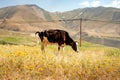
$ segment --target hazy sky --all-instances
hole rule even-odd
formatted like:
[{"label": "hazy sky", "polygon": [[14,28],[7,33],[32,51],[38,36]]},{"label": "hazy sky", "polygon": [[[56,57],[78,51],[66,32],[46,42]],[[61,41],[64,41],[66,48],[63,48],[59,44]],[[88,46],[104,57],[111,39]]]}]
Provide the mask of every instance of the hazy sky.
[{"label": "hazy sky", "polygon": [[48,11],[54,12],[55,11],[59,11],[61,12],[75,9],[79,8],[90,7],[96,7],[100,6],[109,7],[115,7],[120,8],[120,0],[0,0],[0,8],[4,7],[17,5],[30,4],[35,4],[44,9]]}]

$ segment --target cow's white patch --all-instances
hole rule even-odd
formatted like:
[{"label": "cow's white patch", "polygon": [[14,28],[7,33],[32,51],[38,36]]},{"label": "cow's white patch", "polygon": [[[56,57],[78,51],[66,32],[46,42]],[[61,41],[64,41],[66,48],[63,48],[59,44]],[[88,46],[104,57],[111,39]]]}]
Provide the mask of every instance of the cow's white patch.
[{"label": "cow's white patch", "polygon": [[79,51],[78,48],[78,42],[76,42],[77,52]]},{"label": "cow's white patch", "polygon": [[38,34],[36,34],[35,37],[36,41],[36,45],[39,45],[40,41],[39,40]]}]

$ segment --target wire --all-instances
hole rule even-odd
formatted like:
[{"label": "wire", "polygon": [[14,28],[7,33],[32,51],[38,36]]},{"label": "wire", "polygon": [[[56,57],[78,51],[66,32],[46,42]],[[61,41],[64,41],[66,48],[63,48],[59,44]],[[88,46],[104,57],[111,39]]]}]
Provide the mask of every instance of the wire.
[{"label": "wire", "polygon": [[88,19],[84,19],[80,18],[78,19],[65,19],[55,20],[41,21],[31,21],[33,20],[29,21],[14,21],[6,19],[2,20],[0,20],[1,23],[6,23],[4,22],[9,23],[20,23],[18,24],[27,23],[25,22],[30,23],[43,23],[47,22],[45,23],[50,22],[56,22],[69,21],[78,21],[82,19],[82,21],[89,21],[102,22],[106,22],[111,23],[120,24],[120,21],[106,21],[102,20]]}]

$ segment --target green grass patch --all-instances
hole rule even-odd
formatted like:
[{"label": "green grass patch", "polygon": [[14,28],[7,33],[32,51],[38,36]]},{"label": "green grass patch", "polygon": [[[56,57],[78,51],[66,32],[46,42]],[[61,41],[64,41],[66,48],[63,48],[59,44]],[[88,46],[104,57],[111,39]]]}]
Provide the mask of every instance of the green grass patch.
[{"label": "green grass patch", "polygon": [[114,48],[107,48],[105,51],[106,55],[109,56],[120,57],[120,49]]},{"label": "green grass patch", "polygon": [[29,44],[34,45],[36,44],[36,41],[34,37],[26,36],[4,36],[0,37],[0,44],[18,44],[31,45]]},{"label": "green grass patch", "polygon": [[8,42],[12,42],[19,43],[20,42],[22,38],[18,37],[16,37],[10,36],[12,37],[7,37],[3,38],[3,41]]}]

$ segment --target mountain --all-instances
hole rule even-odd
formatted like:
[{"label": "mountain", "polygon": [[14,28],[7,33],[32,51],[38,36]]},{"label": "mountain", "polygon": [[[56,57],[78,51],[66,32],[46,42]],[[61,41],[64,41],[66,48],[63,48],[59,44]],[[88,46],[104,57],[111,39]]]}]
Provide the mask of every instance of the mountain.
[{"label": "mountain", "polygon": [[16,5],[18,6],[14,6],[2,8],[0,10],[0,29],[4,29],[16,31],[29,32],[34,32],[38,30],[40,31],[41,30],[49,29],[53,28],[62,29],[69,31],[72,35],[77,36],[79,35],[79,32],[80,20],[72,21],[51,21],[54,20],[59,20],[64,19],[64,20],[68,19],[69,20],[74,19],[78,19],[82,18],[82,32],[92,36],[105,36],[116,37],[120,37],[120,9],[118,8],[113,8],[111,7],[107,8],[103,7],[91,8],[85,8],[81,9],[81,8],[70,11],[62,12],[49,12],[35,5]]},{"label": "mountain", "polygon": [[[115,8],[109,7],[110,8],[101,7],[98,7],[94,8],[89,8],[77,9],[72,11],[62,12],[64,13],[59,13],[58,16],[64,19],[78,19],[82,18],[83,19],[82,22],[82,31],[88,33],[89,35],[104,36],[115,36],[113,37],[117,36],[116,37],[120,36],[120,10],[119,8]],[[79,32],[80,21],[66,21],[66,23],[63,23],[65,27],[69,29],[70,28],[78,32]]]},{"label": "mountain", "polygon": [[58,22],[43,22],[46,21],[50,21],[55,19],[59,19],[59,17],[55,15],[53,14],[55,13],[51,13],[43,9],[38,7],[39,6],[33,5],[19,5],[17,6],[8,7],[2,8],[0,10],[0,19],[1,25],[0,23],[0,28],[5,29],[16,31],[32,32],[39,30],[49,29],[52,28],[57,28],[55,27],[62,29],[66,29]]}]

